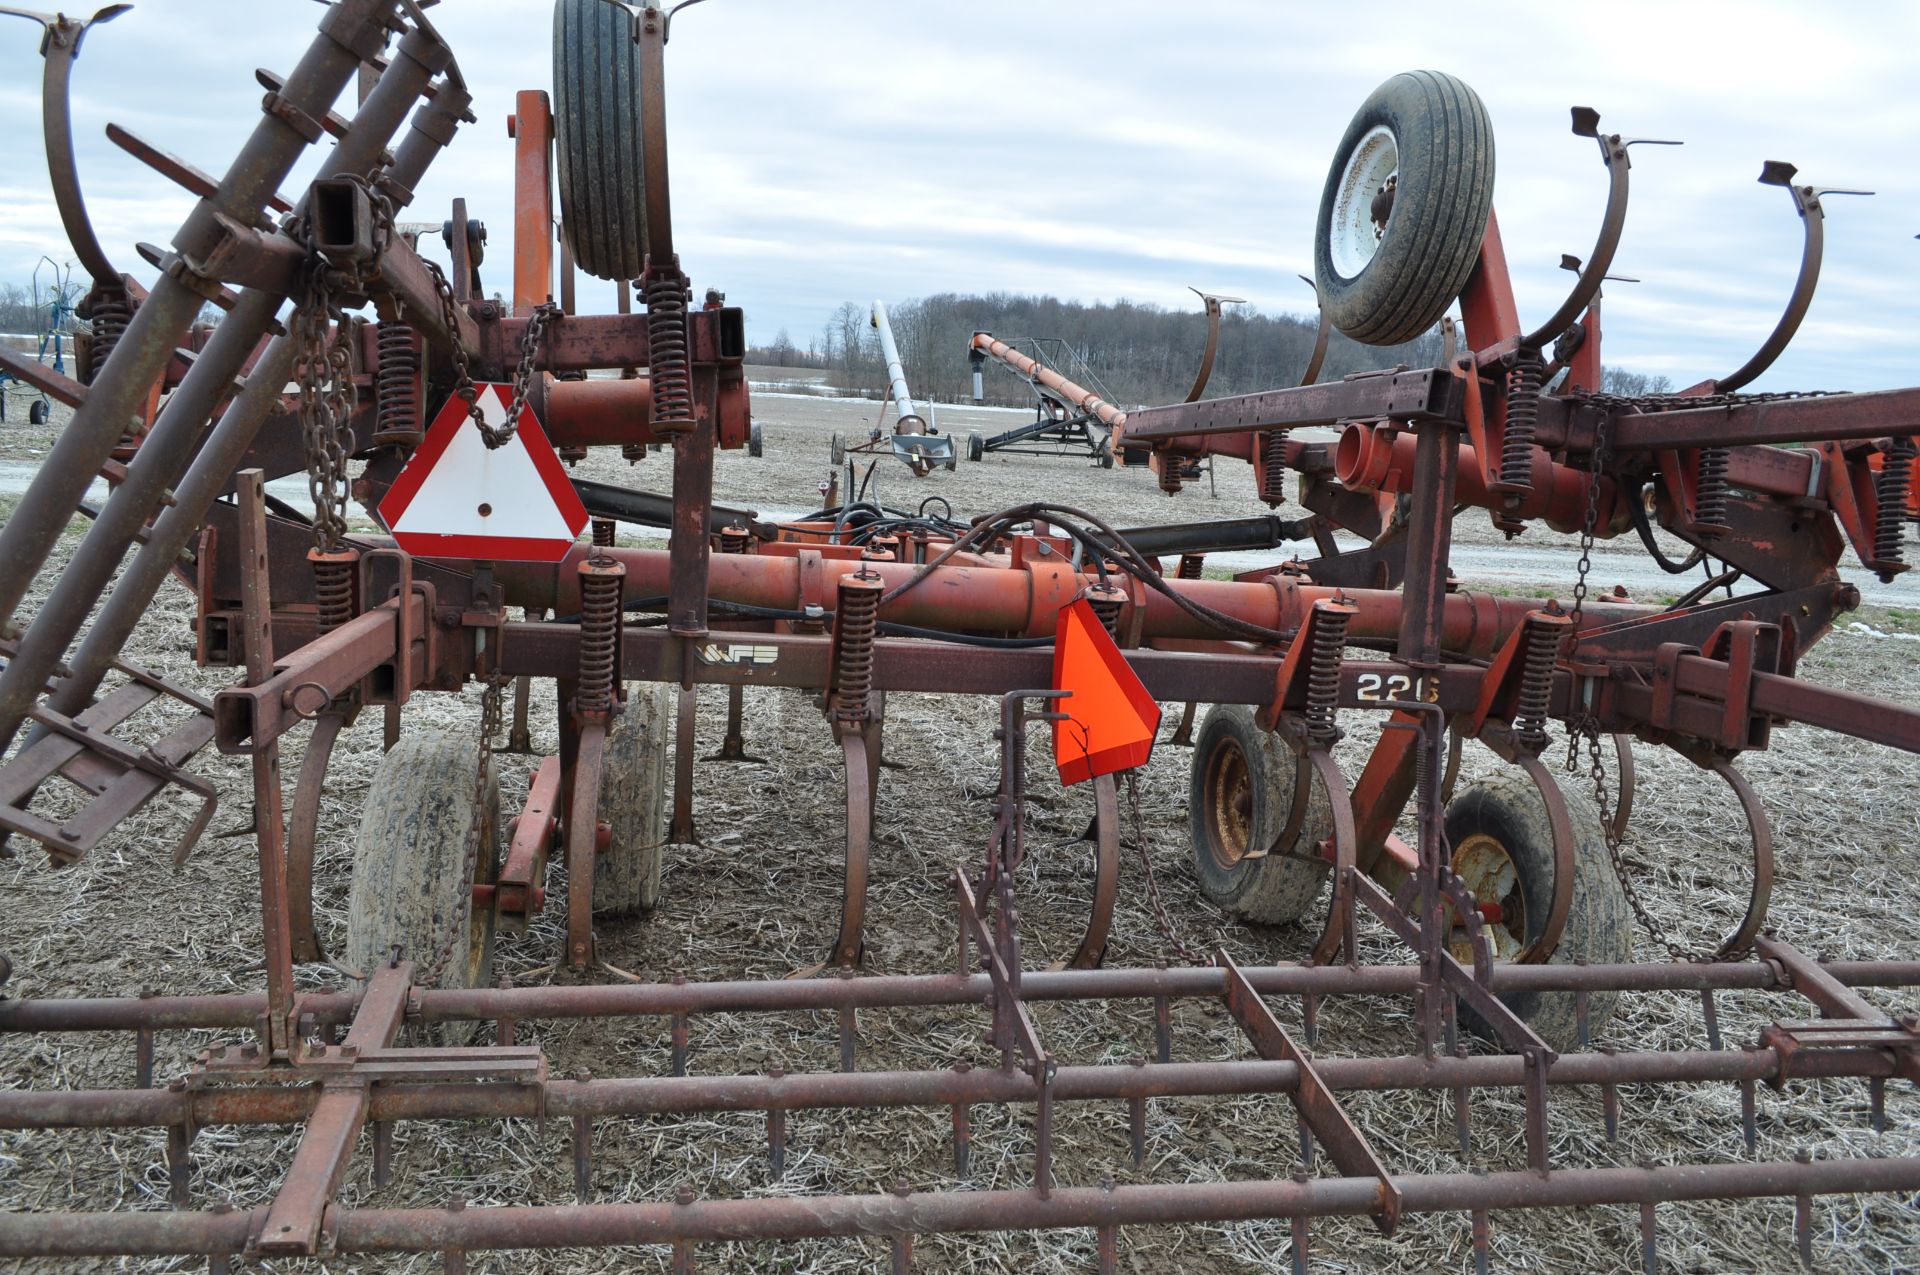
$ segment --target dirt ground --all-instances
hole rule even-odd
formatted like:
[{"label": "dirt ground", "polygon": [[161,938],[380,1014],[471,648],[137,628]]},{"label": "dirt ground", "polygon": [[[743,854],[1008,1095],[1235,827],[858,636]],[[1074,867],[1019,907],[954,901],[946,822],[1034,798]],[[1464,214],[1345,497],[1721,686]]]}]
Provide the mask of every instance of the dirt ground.
[{"label": "dirt ground", "polygon": [[[671,848],[662,907],[647,920],[602,928],[603,956],[641,977],[780,978],[822,959],[840,901],[841,783],[829,733],[805,695],[767,690],[747,697],[747,751],[766,761],[697,770],[698,844]],[[245,765],[207,751],[194,764],[222,793],[212,833],[178,874],[166,857],[189,806],[171,795],[156,801],[75,867],[54,871],[33,851],[0,865],[0,948],[14,960],[13,996],[258,991],[260,934]],[[1909,865],[1920,836],[1920,758],[1799,727],[1778,731],[1773,751],[1741,760],[1772,816],[1779,864],[1771,922],[1782,936],[1820,955],[1912,958],[1920,937]],[[1032,1111],[976,1109],[973,1177],[954,1181],[945,1111],[849,1112],[791,1117],[786,1179],[770,1182],[758,1115],[610,1120],[595,1125],[595,1197],[601,1201],[667,1199],[683,1184],[705,1197],[882,1190],[903,1177],[918,1190],[1023,1187],[1031,1175]],[[984,855],[997,762],[989,702],[900,694],[888,702],[888,769],[880,786],[866,966],[873,972],[942,972],[951,958],[950,871]],[[1056,1117],[1056,1173],[1062,1184],[1225,1181],[1290,1174],[1298,1160],[1294,1115],[1284,1097],[1154,1101],[1144,1168],[1130,1164],[1123,1104],[1066,1104]],[[1749,865],[1737,804],[1717,778],[1645,747],[1628,862],[1662,925],[1701,947],[1738,918]],[[939,495],[964,517],[1040,496],[1090,509],[1118,525],[1262,514],[1245,467],[1231,466],[1170,501],[1145,471],[1098,471],[1081,458],[993,457],[918,481],[892,460],[877,469],[881,499],[905,507]],[[397,1130],[394,1184],[376,1193],[364,1153],[341,1192],[348,1204],[440,1206],[457,1193],[474,1205],[573,1199],[566,1128],[513,1121],[503,1128],[411,1124]],[[1549,1126],[1556,1166],[1742,1161],[1738,1090],[1727,1084],[1623,1090],[1620,1142],[1605,1141],[1599,1093],[1555,1089]],[[0,1134],[0,1206],[13,1210],[166,1208],[165,1134]],[[1257,929],[1230,923],[1198,895],[1185,823],[1189,752],[1161,744],[1141,780],[1150,859],[1177,929],[1246,963],[1298,960],[1312,939],[1303,928]],[[719,499],[782,515],[815,508],[831,432],[862,433],[879,404],[760,392],[766,456],[721,455]],[[1033,759],[1032,853],[1019,884],[1029,961],[1041,965],[1070,953],[1086,910],[1088,793],[1060,788],[1041,755]],[[1889,1132],[1871,1131],[1865,1083],[1834,1082],[1759,1091],[1760,1156],[1920,1155],[1920,1105],[1907,1085],[1888,1088]],[[1791,1201],[1666,1205],[1659,1214],[1662,1271],[1795,1271]],[[1637,1210],[1598,1208],[1493,1217],[1495,1270],[1610,1273],[1640,1270]],[[1804,659],[1804,677],[1904,703],[1920,703],[1920,605],[1863,610]],[[832,1070],[838,1055],[831,1015],[696,1017],[691,1071]],[[1819,1270],[1880,1272],[1920,1268],[1920,1201],[1883,1196],[1819,1200],[1813,1241]],[[1286,1222],[1123,1230],[1122,1271],[1275,1272],[1289,1269]],[[1388,1240],[1361,1219],[1315,1225],[1313,1271],[1472,1270],[1465,1218],[1411,1218]],[[359,803],[381,757],[377,713],[343,736],[327,785],[317,901],[323,942],[340,944]],[[131,1039],[72,1035],[0,1039],[0,1085],[31,1090],[127,1085],[133,1076]],[[1460,1168],[1448,1095],[1381,1094],[1344,1099],[1389,1168],[1405,1172]],[[933,1068],[986,1059],[977,1012],[947,1009],[862,1014],[862,1068]],[[297,1134],[214,1129],[194,1142],[193,1204],[250,1207],[270,1199]],[[669,1065],[666,1022],[523,1023],[561,1073],[586,1065],[598,1076],[663,1074]],[[919,1271],[1092,1271],[1092,1232],[920,1238]],[[1119,1063],[1153,1048],[1149,1005],[1036,1005],[1037,1030],[1063,1064]],[[702,1247],[700,1270],[872,1271],[887,1260],[880,1241]],[[1322,1006],[1319,1052],[1329,1056],[1406,1052],[1415,1042],[1404,1001],[1352,998]],[[1705,1045],[1696,996],[1626,997],[1602,1039],[1625,1050]],[[210,693],[224,676],[193,668],[189,594],[170,584],[157,601],[135,657]],[[1109,966],[1138,966],[1171,954],[1145,901],[1143,871],[1128,839]],[[665,1271],[666,1249],[474,1256],[471,1271]],[[1524,1165],[1519,1093],[1488,1090],[1474,1100],[1475,1166]],[[1247,1055],[1235,1023],[1212,1003],[1175,1005],[1175,1057],[1192,1060]],[[524,937],[500,941],[495,970],[525,984],[559,980],[560,919],[551,913]],[[1790,997],[1738,994],[1718,999],[1726,1039],[1750,1043],[1764,1023],[1808,1012]],[[31,468],[53,437],[13,410],[0,434],[0,475]],[[478,697],[420,696],[408,728],[474,730]],[[579,473],[665,490],[665,455],[638,466],[595,457]],[[438,1257],[276,1265],[287,1270],[439,1271]],[[212,1035],[162,1034],[156,1073],[178,1076]],[[1354,712],[1338,756],[1356,774],[1378,724]],[[1004,430],[1022,415],[942,409],[943,428]],[[703,691],[700,752],[717,750],[725,693]],[[557,746],[551,688],[539,690],[534,715],[536,752]],[[503,802],[517,803],[536,757],[503,758]],[[27,1269],[171,1271],[195,1266],[161,1259]],[[1571,587],[1575,546],[1537,529],[1527,535],[1566,554],[1552,586]],[[1462,543],[1498,545],[1483,517],[1462,516]],[[1362,936],[1369,960],[1401,959],[1376,926]],[[342,987],[342,976],[324,965],[301,970],[303,987]],[[1467,778],[1496,772],[1496,758],[1469,752]],[[1276,999],[1275,1014],[1297,1033],[1301,1006]],[[1882,1005],[1910,1010],[1913,998],[1873,994]],[[292,775],[303,740],[284,749]]]}]

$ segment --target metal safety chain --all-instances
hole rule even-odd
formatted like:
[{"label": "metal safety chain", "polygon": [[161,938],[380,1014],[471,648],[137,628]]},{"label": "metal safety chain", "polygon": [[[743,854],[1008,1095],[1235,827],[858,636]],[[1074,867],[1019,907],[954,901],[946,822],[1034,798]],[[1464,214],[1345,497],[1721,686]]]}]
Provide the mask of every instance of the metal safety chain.
[{"label": "metal safety chain", "polygon": [[317,255],[310,259],[306,295],[290,317],[290,334],[295,346],[295,374],[310,493],[314,509],[313,531],[317,549],[333,553],[346,529],[345,511],[351,488],[346,469],[358,396],[353,377],[350,322],[334,298],[329,269]]},{"label": "metal safety chain", "polygon": [[1168,946],[1190,965],[1207,964],[1209,956],[1186,942],[1175,925],[1164,904],[1151,862],[1148,840],[1140,804],[1138,770],[1128,770],[1126,776],[1129,814],[1146,885],[1147,900],[1153,912],[1157,927]]},{"label": "metal safety chain", "polygon": [[[1631,910],[1644,930],[1676,961],[1691,959],[1685,947],[1675,942],[1645,904],[1628,871],[1622,852],[1623,837],[1616,830],[1601,755],[1599,721],[1585,705],[1576,705],[1569,715],[1565,772],[1577,775],[1581,769],[1581,750],[1584,742],[1588,774],[1611,866]],[[1593,446],[1589,459],[1586,511],[1580,538],[1580,553],[1572,606],[1569,612],[1569,666],[1578,648],[1580,622],[1588,593],[1592,551],[1597,533],[1601,479],[1604,466],[1607,415],[1596,424]]]}]

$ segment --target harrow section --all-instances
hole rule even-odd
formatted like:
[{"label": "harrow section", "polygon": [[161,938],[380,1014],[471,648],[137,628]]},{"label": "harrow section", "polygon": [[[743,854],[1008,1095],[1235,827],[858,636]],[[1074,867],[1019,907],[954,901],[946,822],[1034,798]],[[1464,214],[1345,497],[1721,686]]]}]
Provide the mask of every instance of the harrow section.
[{"label": "harrow section", "polygon": [[[1920,393],[1740,394],[1792,337],[1812,288],[1805,271],[1778,331],[1736,375],[1656,399],[1600,395],[1600,288],[1626,213],[1627,142],[1576,108],[1573,133],[1598,143],[1610,182],[1600,243],[1550,321],[1521,324],[1491,204],[1492,130],[1473,90],[1434,71],[1393,78],[1365,103],[1330,171],[1316,250],[1327,324],[1380,343],[1452,321],[1443,365],[1365,374],[1229,397],[1126,410],[980,333],[963,354],[1004,359],[1079,413],[1097,454],[1147,452],[1167,493],[1215,458],[1251,464],[1266,517],[1130,530],[1049,499],[965,519],[867,509],[779,525],[713,502],[715,449],[754,447],[742,312],[694,290],[674,248],[663,100],[670,10],[582,0],[556,4],[556,91],[516,97],[512,304],[479,294],[484,228],[454,203],[442,270],[396,218],[474,106],[453,52],[414,0],[336,0],[292,74],[269,76],[257,131],[219,181],[140,143],[126,148],[199,199],[147,291],[109,272],[65,158],[53,156],[62,213],[96,280],[82,382],[32,374],[76,414],[0,535],[0,821],[71,863],[169,783],[208,799],[175,853],[184,858],[212,816],[212,790],[187,769],[206,743],[249,768],[264,987],[246,995],[0,999],[0,1034],[132,1032],[132,1089],[0,1091],[0,1129],[165,1129],[169,1210],[0,1213],[0,1256],[273,1258],[435,1252],[455,1271],[477,1250],[663,1244],[684,1272],[708,1243],[877,1236],[907,1271],[917,1236],[1091,1228],[1097,1269],[1115,1271],[1127,1227],[1287,1218],[1294,1268],[1310,1263],[1317,1219],[1459,1214],[1483,1270],[1496,1211],[1637,1206],[1643,1266],[1658,1270],[1661,1205],[1752,1196],[1791,1200],[1801,1258],[1811,1258],[1815,1196],[1920,1190],[1920,1158],[1759,1158],[1757,1087],[1858,1081],[1879,1124],[1888,1081],[1920,1082],[1920,1019],[1881,1007],[1920,983],[1920,961],[1819,959],[1768,926],[1775,852],[1766,810],[1735,763],[1791,722],[1920,753],[1920,710],[1804,681],[1799,662],[1860,599],[1840,573],[1846,551],[1883,580],[1905,573]],[[695,765],[745,760],[744,695],[811,692],[845,787],[844,894],[810,976],[776,981],[646,980],[607,963],[603,935],[650,922],[666,853],[695,840]],[[1193,704],[1175,737],[1194,744],[1188,824],[1199,893],[1239,924],[1307,927],[1298,960],[1252,962],[1181,940],[1149,868],[1139,886],[1180,966],[1109,969],[1126,814],[1143,845],[1135,775],[1094,774],[1086,919],[1061,969],[1029,968],[1016,881],[1029,847],[1028,726],[1088,721],[1054,670],[1062,615],[1085,600],[1103,652],[1158,700]],[[890,693],[996,697],[1000,774],[983,855],[951,869],[952,961],[942,972],[862,973]],[[599,1199],[596,1130],[623,1117],[764,1112],[768,1177],[783,1179],[795,1115],[848,1108],[922,1108],[951,1123],[953,1185],[755,1198]],[[592,541],[492,560],[415,554],[348,521],[355,504],[374,514],[426,448],[434,406],[498,463],[596,447],[673,448],[670,497],[583,482],[570,495],[596,518]],[[1624,863],[1636,744],[1671,750],[1728,783],[1753,851],[1745,914],[1707,951],[1660,935]],[[1266,1094],[1298,1129],[1299,1156],[1252,1181],[1115,1183],[1055,1157],[1059,1104],[1122,1104],[1138,1169],[1150,1101]],[[401,1122],[509,1120],[567,1127],[576,1200],[383,1209],[343,1198],[364,1137],[384,1191]],[[1568,1092],[1598,1090],[1613,1138],[1624,1085],[1734,1085],[1749,1159],[1638,1168],[1564,1163],[1553,1136]],[[336,741],[374,708],[389,752],[361,811],[344,944],[316,918],[317,838]],[[1456,520],[1484,513],[1509,537],[1538,526],[1579,540],[1570,604],[1467,590],[1449,571]],[[839,1070],[702,1075],[688,1065],[703,1015],[835,1016]],[[262,1207],[193,1209],[195,1138],[212,1127],[297,1126],[297,1146]],[[579,1019],[665,1019],[672,1044],[668,1075],[563,1074],[527,1025]],[[982,1032],[985,1066],[863,1070],[861,1011],[937,1010]],[[1593,543],[1635,534],[1661,559],[1657,526],[1723,569],[1673,605],[1589,589]],[[197,660],[237,678],[207,702],[121,659],[167,577],[193,588]],[[1355,1096],[1394,1089],[1450,1102],[1460,1168],[1405,1172],[1379,1151]],[[1038,1005],[1150,1003],[1155,1038],[1126,1064],[1055,1045]],[[1603,1042],[1617,1000],[1649,992],[1697,994],[1708,1048],[1614,1050]],[[532,681],[555,683],[560,748],[538,762],[522,809],[500,811],[498,733],[524,749]],[[1027,1183],[972,1191],[976,1108],[1016,1108],[1032,1128]],[[491,954],[553,903],[566,986],[496,986]],[[1405,1018],[1395,1050],[1346,1057],[1319,1039],[1321,1005],[1352,996]],[[1520,1093],[1524,1162],[1477,1167],[1475,1096]],[[1202,1005],[1239,1031],[1234,1057],[1178,1057],[1174,1006]],[[477,737],[409,722],[410,704],[479,685]],[[91,480],[104,471],[115,489],[68,561],[42,571]],[[1289,545],[1313,552],[1223,580],[1205,577],[1206,553]],[[718,758],[694,752],[700,687],[728,687],[728,736]],[[194,711],[144,751],[113,733],[163,696]],[[1722,1038],[1715,998],[1738,991],[1775,1015],[1753,1041]],[[182,1074],[156,1083],[158,1034],[222,1033]],[[1776,164],[1761,179],[1791,189],[1817,275],[1821,193]],[[621,283],[619,314],[573,312],[574,266]],[[1385,721],[1353,779],[1336,752],[1356,711]],[[94,796],[64,823],[31,809],[56,774]],[[87,27],[49,26],[50,103]],[[301,153],[335,140],[297,200],[277,194]],[[616,546],[614,521],[667,527],[667,550]],[[305,475],[311,512],[274,500],[268,481]],[[486,544],[519,512],[473,495]],[[926,440],[892,356],[902,438]],[[1419,130],[1435,102],[1473,126],[1435,138]],[[1499,759],[1496,778],[1461,778],[1469,745]],[[1673,959],[1633,959],[1636,920]],[[356,75],[366,88],[351,120],[331,105]],[[206,301],[227,311],[211,333],[188,326]],[[303,744],[289,803],[282,750]],[[1574,783],[1547,762],[1558,729]],[[610,67],[630,93],[587,92]]]}]

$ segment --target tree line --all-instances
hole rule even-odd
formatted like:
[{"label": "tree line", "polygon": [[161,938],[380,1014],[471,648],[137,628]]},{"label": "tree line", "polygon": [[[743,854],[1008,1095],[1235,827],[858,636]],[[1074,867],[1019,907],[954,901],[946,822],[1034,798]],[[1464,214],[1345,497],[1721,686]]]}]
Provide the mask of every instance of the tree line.
[{"label": "tree line", "polygon": [[[985,294],[944,293],[897,303],[888,310],[909,383],[916,397],[950,401],[971,400],[972,388],[966,349],[974,331],[989,330],[1002,339],[1052,338],[1072,349],[1065,361],[1084,360],[1087,368],[1060,367],[1074,381],[1087,369],[1123,408],[1180,401],[1189,393],[1204,350],[1207,326],[1203,313],[1123,300],[1088,304],[1051,297],[998,292]],[[1257,392],[1297,384],[1311,356],[1319,329],[1317,317],[1231,305],[1224,313],[1216,363],[1205,393],[1210,397]],[[830,386],[851,394],[882,394],[887,376],[869,306],[844,302],[802,349],[784,329],[769,344],[749,350],[749,362],[826,371]],[[1422,368],[1440,363],[1444,342],[1437,328],[1402,346],[1370,347],[1332,332],[1320,380],[1336,380],[1350,373],[1401,364]],[[987,368],[983,389],[989,403],[1024,407],[1033,397],[1022,379],[998,366]],[[1608,367],[1603,386],[1610,394],[1639,395],[1669,392],[1668,380]]]}]

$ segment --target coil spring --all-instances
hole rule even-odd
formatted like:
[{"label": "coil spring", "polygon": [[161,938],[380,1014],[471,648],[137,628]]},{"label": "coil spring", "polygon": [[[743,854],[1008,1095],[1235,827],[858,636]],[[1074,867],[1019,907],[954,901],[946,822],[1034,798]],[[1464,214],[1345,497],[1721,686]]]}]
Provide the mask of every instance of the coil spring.
[{"label": "coil spring", "polygon": [[1728,497],[1728,472],[1729,454],[1726,448],[1710,447],[1701,449],[1699,465],[1695,528],[1701,535],[1718,535],[1727,532],[1726,509]]},{"label": "coil spring", "polygon": [[1286,471],[1284,464],[1284,445],[1290,432],[1284,428],[1266,430],[1262,438],[1263,458],[1261,481],[1261,499],[1271,507],[1276,507],[1285,502],[1284,485]]},{"label": "coil spring", "polygon": [[614,519],[594,518],[591,523],[592,541],[593,546],[599,548],[609,548],[615,546],[616,528],[617,524]]},{"label": "coil spring", "polygon": [[1125,592],[1113,586],[1094,586],[1086,595],[1089,606],[1111,637],[1118,638],[1118,625],[1125,600]]},{"label": "coil spring", "polygon": [[645,444],[622,444],[621,449],[621,456],[630,464],[636,464],[647,456],[648,449]]},{"label": "coil spring", "polygon": [[355,569],[359,555],[354,549],[330,554],[314,548],[308,556],[314,572],[318,631],[322,634],[330,633],[351,621],[355,614],[354,601]]},{"label": "coil spring", "polygon": [[1315,744],[1329,745],[1339,739],[1340,733],[1334,721],[1339,691],[1341,665],[1349,616],[1339,611],[1316,611],[1319,617],[1309,671],[1307,702],[1304,716],[1309,740]]},{"label": "coil spring", "polygon": [[1158,483],[1161,490],[1169,495],[1176,495],[1182,490],[1183,482],[1180,471],[1180,458],[1170,453],[1163,453],[1160,458],[1161,464],[1158,475]]},{"label": "coil spring", "polygon": [[420,357],[411,329],[401,322],[384,322],[378,325],[376,334],[377,368],[375,377],[376,413],[375,443],[381,445],[418,446],[424,437],[418,377]]},{"label": "coil spring", "polygon": [[1542,743],[1547,739],[1545,725],[1549,709],[1553,675],[1561,634],[1558,627],[1536,623],[1529,627],[1516,715],[1516,736],[1528,745]]},{"label": "coil spring", "polygon": [[1199,554],[1183,554],[1180,559],[1177,574],[1177,578],[1185,580],[1197,580],[1203,578],[1204,568],[1204,556]]},{"label": "coil spring", "polygon": [[618,564],[583,563],[581,573],[581,603],[579,677],[576,704],[582,714],[604,715],[611,710],[619,641],[620,604],[625,572]]},{"label": "coil spring", "polygon": [[1882,564],[1896,564],[1904,561],[1902,546],[1902,529],[1915,454],[1915,445],[1909,438],[1899,438],[1888,453],[1878,480],[1875,543],[1875,559]]},{"label": "coil spring", "polygon": [[752,537],[750,532],[743,526],[736,523],[725,527],[720,534],[720,549],[722,553],[733,554],[743,554],[748,552]]},{"label": "coil spring", "polygon": [[881,593],[879,576],[861,573],[843,579],[838,592],[838,612],[835,629],[837,657],[838,718],[843,722],[856,723],[868,720],[870,694],[872,686],[878,605]]},{"label": "coil spring", "polygon": [[123,290],[105,291],[95,299],[91,308],[92,345],[88,380],[89,384],[96,378],[121,340],[130,322],[133,311],[131,300]]},{"label": "coil spring", "polygon": [[862,554],[863,560],[876,561],[893,561],[898,559],[899,542],[897,537],[887,534],[881,534],[870,538]]},{"label": "coil spring", "polygon": [[668,434],[690,431],[694,424],[688,348],[686,282],[677,269],[663,273],[645,284],[650,373],[652,384],[652,420],[655,431]]},{"label": "coil spring", "polygon": [[1545,367],[1538,352],[1522,350],[1508,376],[1507,399],[1501,462],[1501,483],[1522,490],[1531,490],[1532,455]]}]

